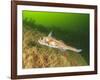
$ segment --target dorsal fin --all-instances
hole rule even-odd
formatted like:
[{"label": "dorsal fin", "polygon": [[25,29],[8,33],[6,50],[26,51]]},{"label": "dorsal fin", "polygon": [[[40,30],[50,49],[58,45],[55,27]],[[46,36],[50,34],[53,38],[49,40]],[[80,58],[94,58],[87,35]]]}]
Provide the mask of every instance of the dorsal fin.
[{"label": "dorsal fin", "polygon": [[52,37],[52,30],[48,35],[48,37]]}]

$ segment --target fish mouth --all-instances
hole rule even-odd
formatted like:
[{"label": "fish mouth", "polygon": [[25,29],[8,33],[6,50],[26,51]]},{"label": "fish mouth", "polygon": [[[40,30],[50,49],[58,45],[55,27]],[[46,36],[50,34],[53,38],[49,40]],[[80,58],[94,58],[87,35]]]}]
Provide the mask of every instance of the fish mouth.
[{"label": "fish mouth", "polygon": [[43,39],[41,38],[37,41],[41,44],[43,41]]},{"label": "fish mouth", "polygon": [[43,38],[40,38],[38,41],[39,44],[44,45],[48,45],[44,40]]}]

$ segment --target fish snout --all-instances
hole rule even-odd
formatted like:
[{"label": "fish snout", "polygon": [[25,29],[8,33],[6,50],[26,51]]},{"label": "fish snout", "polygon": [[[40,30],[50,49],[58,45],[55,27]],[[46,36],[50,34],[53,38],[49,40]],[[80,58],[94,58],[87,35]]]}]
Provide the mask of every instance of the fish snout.
[{"label": "fish snout", "polygon": [[41,38],[37,41],[41,44],[42,43],[42,39]]}]

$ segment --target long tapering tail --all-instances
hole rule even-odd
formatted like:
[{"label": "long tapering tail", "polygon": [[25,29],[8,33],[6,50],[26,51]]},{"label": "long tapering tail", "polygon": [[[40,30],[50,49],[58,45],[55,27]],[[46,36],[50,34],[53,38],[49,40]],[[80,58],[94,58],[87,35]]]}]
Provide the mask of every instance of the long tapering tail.
[{"label": "long tapering tail", "polygon": [[75,52],[79,52],[78,53],[82,51],[82,49],[77,49],[72,47],[68,47],[67,49]]}]

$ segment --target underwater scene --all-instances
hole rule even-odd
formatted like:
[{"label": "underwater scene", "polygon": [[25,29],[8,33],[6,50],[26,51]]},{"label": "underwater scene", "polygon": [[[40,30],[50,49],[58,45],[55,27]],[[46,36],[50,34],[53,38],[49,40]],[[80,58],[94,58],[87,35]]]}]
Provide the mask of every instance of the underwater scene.
[{"label": "underwater scene", "polygon": [[36,11],[23,10],[22,15],[23,29],[22,50],[22,64],[23,68],[27,69],[30,68],[41,68],[58,67],[62,67],[81,66],[85,66],[89,65],[89,14],[81,13],[56,12],[52,12]]}]

